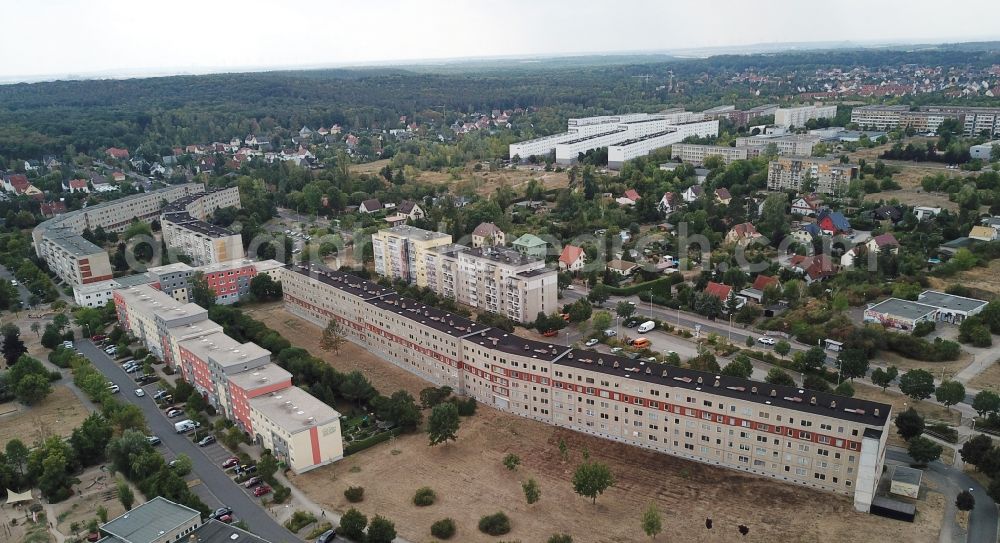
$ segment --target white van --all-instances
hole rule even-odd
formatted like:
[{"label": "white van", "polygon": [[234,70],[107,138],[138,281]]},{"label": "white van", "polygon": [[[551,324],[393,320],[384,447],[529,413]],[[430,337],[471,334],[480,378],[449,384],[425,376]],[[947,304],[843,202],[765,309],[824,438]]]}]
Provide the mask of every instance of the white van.
[{"label": "white van", "polygon": [[640,325],[637,329],[638,333],[646,333],[654,329],[656,325],[654,321],[646,321]]},{"label": "white van", "polygon": [[195,422],[189,419],[188,419],[175,423],[175,431],[179,434],[188,432],[196,428]]}]

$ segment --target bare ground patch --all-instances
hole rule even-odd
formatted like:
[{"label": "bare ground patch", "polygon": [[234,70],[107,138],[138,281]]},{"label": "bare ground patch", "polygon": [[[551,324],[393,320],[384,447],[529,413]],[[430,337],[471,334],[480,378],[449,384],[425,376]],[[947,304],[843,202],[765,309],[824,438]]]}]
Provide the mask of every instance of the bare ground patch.
[{"label": "bare ground patch", "polygon": [[[14,404],[18,409],[0,417],[0,444],[4,444],[17,437],[29,445],[52,435],[67,437],[88,415],[87,410],[66,386],[56,385],[49,396],[39,404],[30,407]],[[12,404],[5,404],[2,408],[6,410]]]}]

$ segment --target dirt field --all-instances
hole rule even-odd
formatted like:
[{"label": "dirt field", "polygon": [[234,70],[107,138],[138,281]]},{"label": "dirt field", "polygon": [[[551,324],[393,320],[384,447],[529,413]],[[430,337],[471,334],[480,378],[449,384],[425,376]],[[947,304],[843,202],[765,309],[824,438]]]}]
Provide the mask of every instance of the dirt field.
[{"label": "dirt field", "polygon": [[898,388],[891,387],[884,393],[880,388],[857,381],[853,383],[855,391],[854,397],[867,400],[891,404],[893,409],[893,414],[897,414],[909,407],[913,407],[922,415],[928,419],[956,424],[960,423],[960,414],[955,410],[927,401],[916,402],[899,392]]},{"label": "dirt field", "polygon": [[[450,172],[420,171],[415,179],[421,182],[433,184],[447,184],[456,192],[470,189],[480,195],[488,195],[493,193],[501,184],[505,183],[515,190],[521,189],[532,179],[537,179],[542,182],[546,190],[568,187],[568,175],[565,171],[561,172],[545,172],[542,166],[520,166],[513,170],[501,170],[494,172],[474,170],[475,161],[465,167],[460,179],[454,179]],[[389,162],[387,159],[363,164],[352,165],[350,170],[360,173],[375,174]]]},{"label": "dirt field", "polygon": [[[70,537],[74,535],[70,527],[75,522],[84,527],[89,520],[96,517],[96,510],[98,506],[103,506],[108,512],[108,518],[112,519],[124,513],[124,509],[117,498],[116,489],[118,479],[106,471],[102,471],[98,465],[87,470],[79,476],[80,484],[73,487],[79,492],[70,499],[58,504],[46,505],[49,516],[55,525],[55,529],[65,536]],[[142,499],[137,489],[133,489],[140,503]]]},{"label": "dirt field", "polygon": [[952,377],[967,366],[972,363],[972,356],[967,352],[963,351],[958,360],[938,362],[919,361],[903,357],[891,352],[883,351],[878,353],[877,357],[874,359],[880,364],[896,366],[899,370],[900,374],[904,373],[908,370],[917,368],[924,369],[932,373],[938,379]]},{"label": "dirt field", "polygon": [[995,362],[967,383],[969,387],[981,390],[988,390],[1000,391],[1000,363]]},{"label": "dirt field", "polygon": [[933,288],[945,289],[950,285],[959,284],[964,285],[982,293],[977,295],[988,300],[1000,295],[1000,260],[992,260],[987,267],[977,267],[959,273],[954,276],[944,280],[931,277]]},{"label": "dirt field", "polygon": [[942,193],[929,193],[916,189],[904,189],[900,190],[884,191],[876,193],[870,193],[865,195],[864,199],[868,201],[890,201],[894,199],[905,205],[913,206],[917,205],[939,207],[953,211],[957,211],[959,207],[957,203],[949,201],[948,196]]},{"label": "dirt field", "polygon": [[[500,510],[511,516],[513,530],[503,540],[537,541],[557,532],[571,533],[577,542],[623,542],[644,539],[639,522],[643,510],[652,500],[659,504],[670,541],[734,541],[739,539],[736,528],[742,522],[752,529],[745,541],[865,541],[898,538],[902,541],[937,541],[941,504],[920,503],[922,514],[913,525],[856,513],[849,498],[808,490],[602,440],[481,407],[475,416],[463,421],[457,443],[430,448],[424,434],[407,435],[294,479],[296,485],[323,506],[343,512],[350,507],[342,493],[351,484],[365,487],[365,501],[355,506],[368,515],[381,514],[393,520],[402,536],[412,541],[431,541],[429,526],[438,519],[452,516],[458,525],[457,542],[497,541],[478,532],[476,524],[481,516]],[[294,344],[322,356],[341,371],[362,369],[382,392],[403,388],[415,393],[427,383],[351,344],[339,356],[323,353],[318,348],[320,329],[285,312],[278,304],[256,307],[247,312],[280,332]],[[584,449],[611,467],[618,482],[593,504],[573,492],[570,480]],[[436,505],[419,509],[411,503],[413,491],[422,486],[431,486],[439,496]],[[537,479],[542,493],[541,502],[529,507],[525,504],[520,483],[530,477]],[[513,451],[523,462],[516,473],[502,466],[503,457]],[[570,460],[563,463],[557,450],[560,437],[570,445]],[[711,517],[715,524],[714,537],[706,537],[704,518]]]},{"label": "dirt field", "polygon": [[58,385],[53,387],[52,393],[41,403],[28,409],[19,404],[7,404],[0,407],[0,412],[14,405],[18,408],[14,411],[0,416],[0,445],[16,437],[30,445],[51,435],[68,437],[74,428],[80,424],[87,416],[87,410],[66,386]]}]

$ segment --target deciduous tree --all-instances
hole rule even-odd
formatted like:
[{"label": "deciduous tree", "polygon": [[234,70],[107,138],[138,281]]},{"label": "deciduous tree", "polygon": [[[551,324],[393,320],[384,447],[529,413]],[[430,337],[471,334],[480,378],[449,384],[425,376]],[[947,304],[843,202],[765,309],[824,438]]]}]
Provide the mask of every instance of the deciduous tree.
[{"label": "deciduous tree", "polygon": [[575,492],[581,495],[592,499],[592,503],[596,503],[596,497],[613,485],[615,480],[614,476],[606,464],[596,462],[586,461],[578,467],[574,473],[572,482]]},{"label": "deciduous tree", "polygon": [[428,420],[427,430],[431,446],[441,443],[445,443],[450,440],[456,440],[460,422],[457,408],[453,403],[447,402],[434,407]]}]

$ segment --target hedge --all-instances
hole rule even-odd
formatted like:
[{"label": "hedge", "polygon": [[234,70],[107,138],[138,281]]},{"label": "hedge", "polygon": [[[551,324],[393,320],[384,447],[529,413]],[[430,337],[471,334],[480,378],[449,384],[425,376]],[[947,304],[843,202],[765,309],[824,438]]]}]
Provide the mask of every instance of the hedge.
[{"label": "hedge", "polygon": [[950,443],[957,444],[958,442],[958,433],[956,429],[944,423],[935,423],[933,424],[928,424],[925,428],[925,433],[932,435]]},{"label": "hedge", "polygon": [[344,456],[346,456],[362,451],[375,445],[389,440],[392,437],[397,436],[401,433],[401,429],[397,428],[389,431],[380,433],[359,441],[352,442],[344,447]]}]

